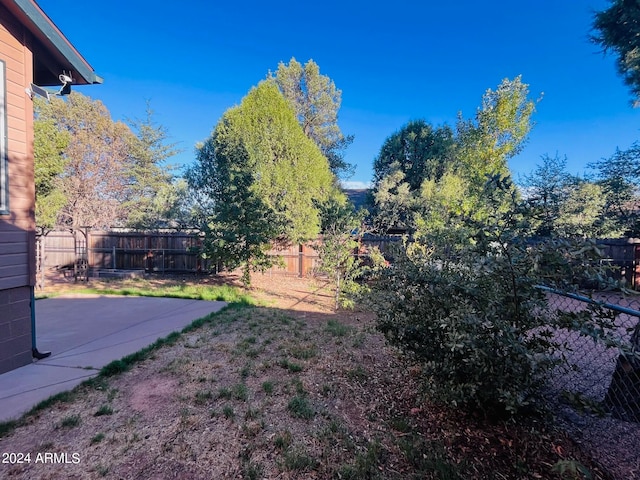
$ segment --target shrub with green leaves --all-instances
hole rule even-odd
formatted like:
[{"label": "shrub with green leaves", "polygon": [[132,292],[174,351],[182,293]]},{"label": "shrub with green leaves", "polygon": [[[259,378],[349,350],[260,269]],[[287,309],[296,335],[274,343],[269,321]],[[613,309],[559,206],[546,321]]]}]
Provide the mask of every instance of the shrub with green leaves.
[{"label": "shrub with green leaves", "polygon": [[349,308],[354,306],[351,296],[359,290],[359,285],[356,280],[363,271],[363,267],[356,254],[359,244],[359,238],[362,234],[361,227],[365,212],[356,213],[351,205],[343,200],[332,200],[321,206],[323,218],[322,233],[323,240],[317,248],[320,259],[319,271],[327,275],[335,288],[335,309],[342,307]]},{"label": "shrub with green leaves", "polygon": [[[571,275],[573,264],[580,264],[580,276],[598,272],[590,260],[597,252],[588,244],[577,248],[575,242],[562,240],[533,243],[527,240],[526,218],[521,215],[516,194],[512,192],[512,209],[495,208],[492,215],[479,222],[466,222],[465,228],[470,234],[463,242],[459,241],[459,231],[452,231],[450,239],[442,229],[437,240],[423,234],[420,241],[406,242],[395,254],[396,261],[388,268],[380,269],[371,282],[370,305],[377,315],[379,328],[392,343],[400,347],[422,363],[428,391],[435,400],[472,410],[479,410],[488,415],[513,414],[534,403],[545,376],[559,361],[556,353],[561,346],[553,337],[553,328],[568,328],[583,332],[601,332],[596,323],[610,321],[606,317],[587,311],[567,315],[550,312],[544,292],[535,286],[541,283],[568,286],[580,280]],[[508,183],[494,185],[497,191],[502,187],[509,188]]]}]

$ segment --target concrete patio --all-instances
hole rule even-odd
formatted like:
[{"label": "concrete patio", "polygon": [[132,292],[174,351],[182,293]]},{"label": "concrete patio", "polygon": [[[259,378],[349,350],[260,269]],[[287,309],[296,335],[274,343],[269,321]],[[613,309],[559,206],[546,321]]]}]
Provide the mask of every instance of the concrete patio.
[{"label": "concrete patio", "polygon": [[17,418],[40,402],[55,394],[71,389],[90,377],[96,376],[101,368],[111,362],[145,347],[175,331],[179,331],[197,319],[222,309],[227,303],[184,299],[74,294],[36,301],[36,335],[37,347],[40,352],[52,351],[50,357],[0,375],[0,422]]}]

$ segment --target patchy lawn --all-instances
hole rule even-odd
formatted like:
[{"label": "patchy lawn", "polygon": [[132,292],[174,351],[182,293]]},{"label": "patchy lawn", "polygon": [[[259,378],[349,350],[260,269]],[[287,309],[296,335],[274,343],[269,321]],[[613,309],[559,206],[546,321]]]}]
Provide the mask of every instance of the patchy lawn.
[{"label": "patchy lawn", "polygon": [[[315,478],[320,479],[452,479],[585,478],[571,473],[586,466],[593,478],[608,478],[569,439],[538,421],[490,423],[427,403],[420,394],[419,369],[400,357],[374,329],[370,313],[331,310],[332,294],[322,281],[256,275],[250,295],[257,299],[257,305],[237,304],[212,317],[210,321],[152,352],[150,356],[121,374],[100,378],[24,418],[18,427],[0,433],[0,453],[30,454],[31,463],[0,463],[0,479],[82,479],[86,478],[133,479]],[[173,288],[181,291],[206,290],[207,285],[238,284],[238,278],[230,275],[218,277],[155,278],[148,280],[92,281],[90,287],[100,290]],[[53,293],[79,287],[57,282],[46,290]]]}]

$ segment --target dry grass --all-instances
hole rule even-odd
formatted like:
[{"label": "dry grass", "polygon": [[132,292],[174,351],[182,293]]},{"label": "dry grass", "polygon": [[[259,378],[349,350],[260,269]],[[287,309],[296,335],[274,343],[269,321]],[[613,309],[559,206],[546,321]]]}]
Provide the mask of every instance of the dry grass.
[{"label": "dry grass", "polygon": [[[80,392],[24,420],[24,424],[0,439],[0,452],[31,453],[31,463],[16,465],[0,464],[0,478],[16,479],[103,478],[179,479],[272,478],[364,479],[373,478],[563,478],[551,469],[560,460],[570,470],[576,459],[589,467],[594,478],[605,478],[565,436],[533,420],[527,424],[489,423],[428,404],[419,393],[419,370],[399,358],[372,326],[373,320],[367,312],[331,311],[332,295],[325,284],[302,279],[256,275],[251,293],[262,306],[244,306],[223,311],[201,327],[184,335],[173,345],[162,347],[129,371],[81,388]],[[236,276],[156,279],[143,281],[145,285],[238,283]],[[69,463],[53,464],[35,463],[38,454],[47,452],[66,453]],[[140,285],[140,281],[92,282],[93,289]],[[65,291],[70,285],[57,283],[49,291]]]}]

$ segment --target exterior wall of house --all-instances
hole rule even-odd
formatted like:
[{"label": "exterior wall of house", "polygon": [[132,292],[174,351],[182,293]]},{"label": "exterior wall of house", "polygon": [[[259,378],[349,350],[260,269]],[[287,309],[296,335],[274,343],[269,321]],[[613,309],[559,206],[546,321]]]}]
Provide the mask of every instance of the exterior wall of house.
[{"label": "exterior wall of house", "polygon": [[34,216],[35,200],[33,149],[33,105],[25,90],[33,78],[33,60],[30,33],[0,4],[0,62],[4,63],[5,79],[4,93],[0,89],[0,102],[4,102],[6,119],[8,175],[8,213],[0,215],[0,373],[32,362],[31,341],[31,291],[35,278],[35,220]]}]

